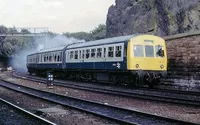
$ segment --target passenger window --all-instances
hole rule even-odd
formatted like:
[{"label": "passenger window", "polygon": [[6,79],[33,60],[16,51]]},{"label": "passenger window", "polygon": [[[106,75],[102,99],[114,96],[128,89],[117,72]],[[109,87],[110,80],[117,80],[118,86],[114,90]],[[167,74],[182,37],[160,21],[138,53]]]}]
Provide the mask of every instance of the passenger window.
[{"label": "passenger window", "polygon": [[90,54],[90,50],[88,48],[86,51],[86,59],[88,59]]},{"label": "passenger window", "polygon": [[106,56],[106,48],[104,48],[104,59]]},{"label": "passenger window", "polygon": [[55,54],[54,58],[54,62],[58,61],[57,60],[57,54]]},{"label": "passenger window", "polygon": [[121,52],[122,46],[116,46],[115,49],[115,56],[117,57],[121,57],[121,54],[122,50]]},{"label": "passenger window", "polygon": [[114,52],[114,47],[109,47],[108,50],[108,57],[113,57],[113,52],[114,54],[113,50]]},{"label": "passenger window", "polygon": [[70,51],[70,59],[73,59],[74,53],[74,51]]},{"label": "passenger window", "polygon": [[83,50],[82,53],[82,59],[84,59],[85,54],[85,50]]},{"label": "passenger window", "polygon": [[156,48],[156,57],[164,57],[164,47],[159,45],[157,45]]},{"label": "passenger window", "polygon": [[134,57],[144,57],[143,46],[141,45],[134,45]]},{"label": "passenger window", "polygon": [[57,60],[58,63],[60,60],[60,55],[58,55]]},{"label": "passenger window", "polygon": [[81,59],[81,50],[79,50],[79,59]]},{"label": "passenger window", "polygon": [[97,48],[97,58],[101,58],[102,54],[102,48]]},{"label": "passenger window", "polygon": [[40,62],[42,62],[42,53],[40,56]]},{"label": "passenger window", "polygon": [[146,45],[145,47],[145,51],[146,57],[154,57],[154,47],[149,45]]},{"label": "passenger window", "polygon": [[78,51],[75,51],[75,59],[78,59]]},{"label": "passenger window", "polygon": [[62,61],[62,52],[60,52],[60,61]]},{"label": "passenger window", "polygon": [[50,63],[52,60],[52,56],[50,56],[49,59]]},{"label": "passenger window", "polygon": [[44,62],[46,62],[46,56],[44,56]]},{"label": "passenger window", "polygon": [[95,58],[96,49],[91,49],[91,58]]}]

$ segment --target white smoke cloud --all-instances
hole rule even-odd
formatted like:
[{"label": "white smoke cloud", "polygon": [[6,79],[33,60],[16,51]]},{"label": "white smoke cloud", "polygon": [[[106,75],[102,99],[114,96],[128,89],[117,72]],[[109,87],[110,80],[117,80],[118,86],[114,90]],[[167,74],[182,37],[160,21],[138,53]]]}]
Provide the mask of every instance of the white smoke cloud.
[{"label": "white smoke cloud", "polygon": [[78,43],[85,42],[85,40],[78,40],[74,38],[67,38],[66,36],[60,35],[55,36],[57,37],[52,38],[48,37],[36,38],[34,44],[36,45],[34,45],[35,47],[31,49],[28,49],[22,50],[18,53],[16,53],[12,56],[14,57],[10,62],[11,66],[18,69],[25,71],[27,71],[26,64],[27,55],[38,52],[39,51],[43,49],[55,48],[56,47],[64,46],[74,43]]}]

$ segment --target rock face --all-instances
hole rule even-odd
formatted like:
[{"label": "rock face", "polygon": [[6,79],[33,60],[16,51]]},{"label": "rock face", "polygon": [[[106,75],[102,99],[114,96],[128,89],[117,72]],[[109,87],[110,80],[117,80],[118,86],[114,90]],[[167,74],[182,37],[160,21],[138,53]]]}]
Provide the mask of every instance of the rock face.
[{"label": "rock face", "polygon": [[154,34],[160,36],[165,36],[197,30],[200,30],[200,1],[198,0],[115,0],[116,3],[109,8],[107,16],[107,37],[110,37],[122,35],[126,35],[138,33],[145,33]]}]

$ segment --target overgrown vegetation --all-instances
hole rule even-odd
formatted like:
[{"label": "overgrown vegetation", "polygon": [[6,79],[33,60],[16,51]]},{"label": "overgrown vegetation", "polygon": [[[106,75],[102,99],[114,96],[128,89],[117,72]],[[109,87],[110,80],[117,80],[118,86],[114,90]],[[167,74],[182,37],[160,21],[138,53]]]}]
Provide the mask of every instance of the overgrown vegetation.
[{"label": "overgrown vegetation", "polygon": [[[21,51],[21,50],[26,49],[32,48],[36,46],[34,42],[35,38],[33,37],[28,37],[18,36],[16,37],[12,36],[10,37],[0,36],[0,56],[8,57],[13,56]],[[100,24],[100,25],[90,32],[79,32],[73,33],[67,32],[63,33],[64,36],[69,37],[73,37],[80,40],[84,39],[86,41],[96,40],[105,38],[106,36],[106,25],[102,24]],[[28,30],[24,29],[20,30],[22,31],[17,31],[17,29],[15,28],[7,28],[4,26],[0,26],[0,34],[15,34],[24,33],[22,34],[30,33]],[[52,32],[48,32],[47,35],[52,38],[58,35],[58,34]]]},{"label": "overgrown vegetation", "polygon": [[[33,37],[23,37],[19,36],[17,37],[11,36],[7,37],[3,36],[0,36],[0,56],[9,57],[15,54],[16,53],[17,53],[24,48],[25,48],[31,47],[30,48],[32,47],[28,45],[32,43],[33,43],[34,39]],[[4,26],[0,26],[0,34],[17,34],[21,33],[25,34],[26,33],[31,33],[28,30],[24,29],[21,30],[21,32],[18,32],[16,28],[7,28]]]},{"label": "overgrown vegetation", "polygon": [[80,40],[84,39],[86,41],[98,40],[101,39],[106,38],[106,25],[102,24],[99,25],[93,30],[89,32],[81,32],[71,33],[67,32],[62,34],[68,37],[73,37]]}]

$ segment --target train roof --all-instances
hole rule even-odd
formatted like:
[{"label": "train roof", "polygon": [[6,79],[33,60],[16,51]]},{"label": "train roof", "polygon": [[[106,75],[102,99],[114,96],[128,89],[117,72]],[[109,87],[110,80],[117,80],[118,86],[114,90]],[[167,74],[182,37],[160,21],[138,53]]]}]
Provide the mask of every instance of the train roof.
[{"label": "train roof", "polygon": [[139,34],[137,34],[133,35],[121,36],[117,37],[109,38],[98,40],[86,42],[82,43],[74,44],[68,46],[67,49],[76,48],[88,46],[90,46],[102,44],[116,43],[117,42],[127,41],[134,37],[135,37]]},{"label": "train roof", "polygon": [[61,50],[62,51],[67,45],[63,46],[55,47],[51,48],[43,49],[37,52],[39,53],[48,52],[57,51]]}]

